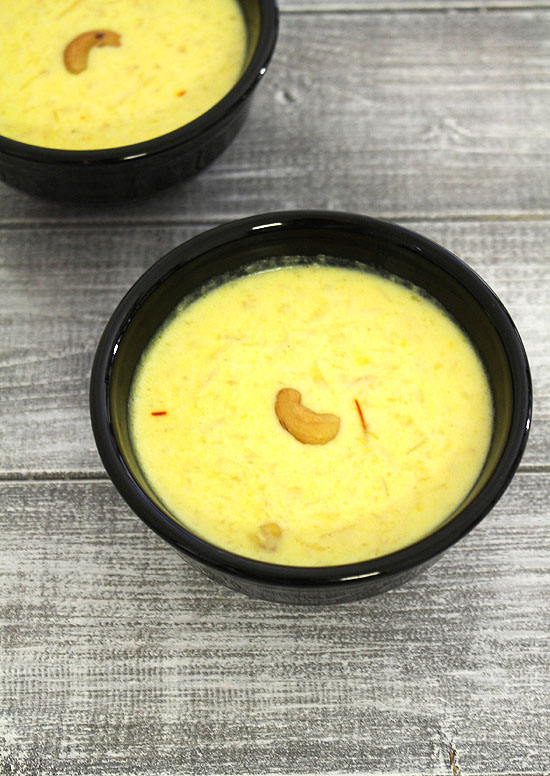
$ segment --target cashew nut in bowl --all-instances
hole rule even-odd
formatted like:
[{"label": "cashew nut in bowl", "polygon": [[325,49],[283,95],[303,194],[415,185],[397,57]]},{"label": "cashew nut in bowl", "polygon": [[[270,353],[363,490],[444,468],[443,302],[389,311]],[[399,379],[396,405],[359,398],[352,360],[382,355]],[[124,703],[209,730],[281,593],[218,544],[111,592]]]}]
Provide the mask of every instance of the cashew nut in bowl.
[{"label": "cashew nut in bowl", "polygon": [[273,522],[263,523],[259,528],[257,534],[257,541],[261,548],[271,552],[273,552],[277,550],[281,541],[282,535],[282,529],[277,523]]},{"label": "cashew nut in bowl", "polygon": [[74,74],[78,74],[87,68],[89,51],[94,47],[102,47],[107,45],[116,47],[120,46],[120,35],[110,30],[103,30],[99,29],[85,32],[73,39],[66,47],[64,51],[64,64],[68,71]]},{"label": "cashew nut in bowl", "polygon": [[339,431],[340,425],[340,418],[332,414],[319,414],[302,405],[300,392],[291,388],[284,388],[278,392],[275,404],[275,411],[281,425],[286,430],[299,441],[305,444],[325,444],[335,438]]}]

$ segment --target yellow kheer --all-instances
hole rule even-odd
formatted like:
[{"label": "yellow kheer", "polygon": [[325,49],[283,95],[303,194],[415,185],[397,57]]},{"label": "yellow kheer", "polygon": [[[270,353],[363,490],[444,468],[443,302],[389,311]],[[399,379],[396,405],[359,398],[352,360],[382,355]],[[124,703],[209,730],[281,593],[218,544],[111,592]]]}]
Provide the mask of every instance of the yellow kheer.
[{"label": "yellow kheer", "polygon": [[214,544],[241,555],[284,565],[323,566],[354,562],[390,553],[421,539],[441,525],[471,490],[486,458],[492,430],[492,398],[484,369],[469,339],[442,308],[413,287],[364,271],[320,264],[309,266],[294,266],[254,273],[224,284],[189,303],[183,303],[149,345],[136,372],[129,406],[133,444],[145,477],[171,513],[183,526]]},{"label": "yellow kheer", "polygon": [[89,150],[117,147],[154,138],[181,127],[201,115],[222,99],[238,80],[245,61],[247,37],[242,11],[238,0],[112,0],[46,0],[4,0],[0,5],[0,49],[2,56],[0,75],[0,134],[19,141],[44,147],[73,150]]}]

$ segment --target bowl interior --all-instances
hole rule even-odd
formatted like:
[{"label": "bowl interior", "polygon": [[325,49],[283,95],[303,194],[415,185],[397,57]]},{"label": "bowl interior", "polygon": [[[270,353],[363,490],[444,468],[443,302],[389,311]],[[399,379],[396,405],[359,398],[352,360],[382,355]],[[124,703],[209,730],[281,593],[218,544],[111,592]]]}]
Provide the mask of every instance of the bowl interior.
[{"label": "bowl interior", "polygon": [[248,39],[247,42],[247,53],[243,68],[243,73],[249,65],[257,48],[260,34],[261,24],[261,12],[260,5],[257,0],[240,0],[240,2],[246,22]]},{"label": "bowl interior", "polygon": [[526,417],[530,409],[528,369],[519,337],[507,313],[492,292],[472,270],[447,251],[415,234],[383,222],[373,222],[372,227],[335,221],[319,222],[314,225],[298,219],[291,224],[276,223],[253,227],[237,226],[231,232],[216,230],[177,249],[151,268],[129,294],[131,305],[122,311],[116,354],[110,364],[109,387],[110,418],[119,451],[132,478],[160,511],[165,510],[141,472],[133,451],[128,432],[128,399],[134,372],[144,349],[156,331],[181,300],[216,277],[241,274],[246,266],[267,258],[282,262],[289,257],[303,257],[304,262],[320,255],[331,258],[329,263],[361,266],[394,276],[418,286],[442,304],[465,331],[477,349],[485,366],[492,392],[494,405],[494,431],[487,459],[475,485],[465,500],[448,519],[448,524],[459,514],[464,516],[471,506],[462,534],[472,527],[498,500],[515,470],[526,440]]}]

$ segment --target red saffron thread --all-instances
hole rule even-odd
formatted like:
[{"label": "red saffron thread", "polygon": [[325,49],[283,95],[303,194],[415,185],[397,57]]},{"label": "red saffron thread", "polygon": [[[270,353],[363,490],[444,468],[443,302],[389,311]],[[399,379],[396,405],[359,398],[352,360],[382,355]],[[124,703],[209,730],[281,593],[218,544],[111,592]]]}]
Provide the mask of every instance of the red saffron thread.
[{"label": "red saffron thread", "polygon": [[364,432],[367,433],[367,425],[364,419],[363,413],[359,402],[357,399],[354,399],[355,404],[358,412],[361,424]]},{"label": "red saffron thread", "polygon": [[157,416],[166,415],[167,413],[167,411],[155,411],[151,412],[152,417],[153,416]]}]

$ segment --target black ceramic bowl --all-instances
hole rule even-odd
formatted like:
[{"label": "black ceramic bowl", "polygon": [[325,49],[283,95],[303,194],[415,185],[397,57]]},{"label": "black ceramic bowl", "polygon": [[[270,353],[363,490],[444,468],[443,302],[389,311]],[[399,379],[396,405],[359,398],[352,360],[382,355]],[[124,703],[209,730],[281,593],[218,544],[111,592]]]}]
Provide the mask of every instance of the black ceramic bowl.
[{"label": "black ceramic bowl", "polygon": [[[397,585],[428,564],[476,525],[502,496],[518,465],[527,440],[531,411],[531,387],[528,363],[521,341],[508,312],[483,280],[456,256],[426,238],[391,223],[356,215],[304,211],[271,213],[241,220],[213,229],[180,246],[152,266],[127,293],[108,323],[97,350],[91,381],[91,415],[97,446],[108,473],[129,506],[155,531],[213,579],[253,596],[281,602],[320,604],[340,602],[370,596]],[[235,273],[261,258],[293,256],[315,257],[320,254],[358,263],[416,284],[442,303],[468,334],[484,362],[492,390],[494,406],[494,432],[485,465],[472,491],[443,526],[420,542],[387,556],[354,564],[319,568],[296,568],[265,563],[238,556],[203,541],[172,519],[149,487],[137,464],[128,434],[128,396],[136,365],[152,336],[181,299],[217,276]]]},{"label": "black ceramic bowl", "polygon": [[87,151],[58,150],[25,144],[0,136],[0,181],[33,194],[58,200],[100,203],[144,197],[194,175],[207,166],[227,148],[243,125],[250,106],[250,98],[272,56],[278,33],[278,12],[275,0],[240,0],[248,29],[248,46],[246,64],[238,82],[224,98],[204,114],[181,128],[154,139],[130,145],[107,149]]}]

